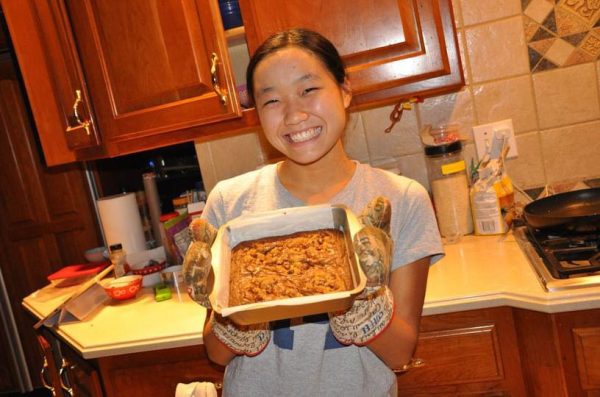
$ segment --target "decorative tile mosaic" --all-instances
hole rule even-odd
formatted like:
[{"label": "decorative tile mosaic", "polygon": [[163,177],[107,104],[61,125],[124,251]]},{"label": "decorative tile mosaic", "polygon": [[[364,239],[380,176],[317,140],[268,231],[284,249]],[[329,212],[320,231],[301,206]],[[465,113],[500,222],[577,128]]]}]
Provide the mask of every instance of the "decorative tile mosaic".
[{"label": "decorative tile mosaic", "polygon": [[531,72],[536,72],[594,61],[600,57],[600,0],[521,0],[524,22],[524,31],[528,46],[530,68]]}]

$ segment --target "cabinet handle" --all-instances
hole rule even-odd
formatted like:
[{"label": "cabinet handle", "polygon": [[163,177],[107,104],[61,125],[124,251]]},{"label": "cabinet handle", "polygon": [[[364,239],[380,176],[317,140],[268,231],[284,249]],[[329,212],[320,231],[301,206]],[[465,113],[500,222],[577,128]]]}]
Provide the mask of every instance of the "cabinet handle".
[{"label": "cabinet handle", "polygon": [[216,93],[219,97],[222,103],[225,107],[227,100],[227,96],[224,94],[219,85],[217,73],[217,64],[219,60],[217,54],[213,52],[211,58],[211,76],[213,88]]},{"label": "cabinet handle", "polygon": [[40,377],[43,387],[50,391],[53,397],[56,397],[55,388],[48,383],[46,379],[46,375],[48,370],[48,363],[46,357],[44,357],[43,367],[42,368],[40,372]]},{"label": "cabinet handle", "polygon": [[73,388],[69,386],[68,386],[64,383],[70,383],[68,379],[68,375],[67,371],[68,365],[65,359],[63,357],[62,360],[61,367],[59,371],[59,375],[61,387],[69,396],[73,397],[74,395]]},{"label": "cabinet handle", "polygon": [[75,127],[68,126],[66,130],[68,132],[74,132],[82,128],[85,130],[87,135],[90,135],[91,131],[90,132],[91,120],[82,120],[82,119],[79,113],[79,106],[83,101],[81,95],[81,90],[75,90],[76,98],[73,107],[73,111],[75,119],[79,125],[73,126]]}]

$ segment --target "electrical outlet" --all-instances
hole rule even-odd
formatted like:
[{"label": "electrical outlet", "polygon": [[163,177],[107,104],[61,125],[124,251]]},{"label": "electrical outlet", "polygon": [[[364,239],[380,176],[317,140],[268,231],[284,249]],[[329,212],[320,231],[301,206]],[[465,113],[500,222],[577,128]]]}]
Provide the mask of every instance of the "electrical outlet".
[{"label": "electrical outlet", "polygon": [[518,156],[518,152],[513,127],[512,118],[491,123],[475,126],[473,128],[473,133],[478,159],[481,159],[487,152],[496,133],[502,133],[508,137],[509,150],[506,158],[513,158]]}]

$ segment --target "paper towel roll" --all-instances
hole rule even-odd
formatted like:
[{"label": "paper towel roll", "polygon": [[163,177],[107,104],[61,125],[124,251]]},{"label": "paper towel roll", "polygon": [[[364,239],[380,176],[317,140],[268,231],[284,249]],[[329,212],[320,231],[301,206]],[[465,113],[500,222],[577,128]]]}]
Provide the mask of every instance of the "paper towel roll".
[{"label": "paper towel roll", "polygon": [[107,246],[120,243],[127,254],[146,250],[146,245],[141,217],[138,208],[135,193],[125,193],[118,195],[105,197],[97,200],[97,205],[100,219],[104,233]]}]

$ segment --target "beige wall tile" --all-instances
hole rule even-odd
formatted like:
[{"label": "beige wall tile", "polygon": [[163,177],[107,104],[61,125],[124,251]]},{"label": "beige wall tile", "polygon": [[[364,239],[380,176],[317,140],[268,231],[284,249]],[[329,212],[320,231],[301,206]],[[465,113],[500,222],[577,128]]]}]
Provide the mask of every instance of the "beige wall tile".
[{"label": "beige wall tile", "polygon": [[524,14],[541,24],[546,18],[552,10],[554,5],[554,1],[544,0],[531,0],[528,5],[524,10]]},{"label": "beige wall tile", "polygon": [[404,111],[401,120],[394,127],[390,133],[384,133],[385,129],[390,125],[390,121],[389,116],[393,109],[393,105],[385,107],[362,111],[361,115],[368,145],[370,162],[375,162],[391,158],[395,158],[402,155],[416,153],[422,151],[415,110]]},{"label": "beige wall tile", "polygon": [[425,157],[424,153],[419,153],[415,154],[403,156],[398,159],[398,167],[401,174],[405,176],[415,180],[422,184],[426,189],[430,190],[426,165],[425,161]]},{"label": "beige wall tile", "polygon": [[478,160],[474,143],[470,142],[463,142],[462,156],[466,163],[468,172],[469,173],[471,168],[471,164],[476,164],[477,160]]},{"label": "beige wall tile", "polygon": [[592,120],[600,117],[598,93],[595,65],[590,63],[547,71],[533,74],[534,91],[539,119],[540,129],[545,129]]},{"label": "beige wall tile", "polygon": [[465,28],[466,42],[473,82],[481,82],[529,73],[528,57],[521,16],[510,18],[486,24]]},{"label": "beige wall tile", "polygon": [[206,142],[200,142],[195,144],[205,190],[209,192],[218,181],[232,177],[255,169],[264,163],[261,149],[256,132],[248,133],[214,140]]},{"label": "beige wall tile", "polygon": [[472,139],[472,134],[471,129],[475,122],[475,118],[471,93],[467,86],[460,91],[456,93],[426,99],[423,103],[418,104],[421,126],[428,124],[436,126],[453,123],[459,124],[461,135],[466,139]]},{"label": "beige wall tile", "polygon": [[563,65],[575,50],[575,47],[564,40],[560,39],[555,40],[544,54],[545,57],[552,62],[557,65]]},{"label": "beige wall tile", "polygon": [[593,178],[600,177],[600,121],[575,125],[545,131],[541,131],[541,142],[547,179],[549,183],[555,182],[572,181],[584,178]]},{"label": "beige wall tile", "polygon": [[383,169],[392,172],[396,174],[401,174],[399,166],[398,159],[396,158],[387,158],[389,159],[384,159],[371,162],[370,165],[374,167]]},{"label": "beige wall tile", "polygon": [[512,119],[514,128],[516,133],[525,131],[529,131],[537,129],[537,121],[531,79],[529,75],[503,80],[485,84],[473,86],[473,94],[476,114],[479,124],[483,124],[504,119]]},{"label": "beige wall tile", "polygon": [[357,160],[364,163],[368,163],[370,159],[365,131],[363,125],[362,117],[360,112],[350,113],[344,136],[342,140],[343,141],[343,145],[350,158]]},{"label": "beige wall tile", "polygon": [[461,11],[462,9],[463,20],[464,26],[467,26],[516,15],[521,13],[521,7],[520,0],[462,0]]},{"label": "beige wall tile", "polygon": [[515,136],[519,155],[506,161],[506,168],[508,174],[516,185],[523,189],[537,187],[545,185],[545,177],[544,166],[542,158],[542,152],[539,133],[536,131]]}]

